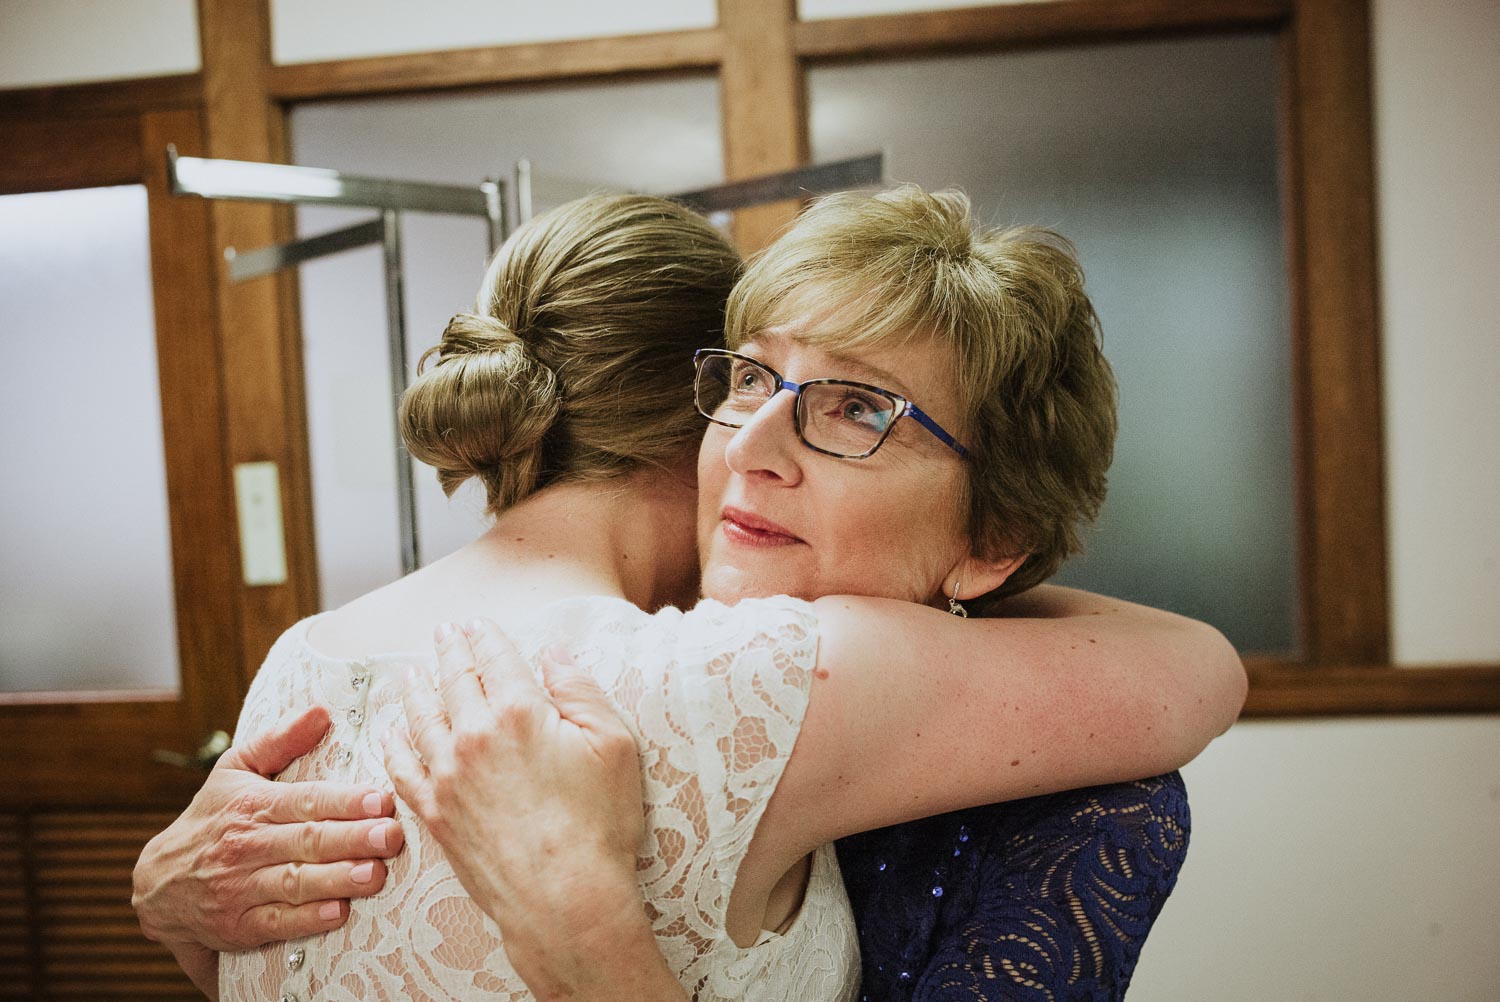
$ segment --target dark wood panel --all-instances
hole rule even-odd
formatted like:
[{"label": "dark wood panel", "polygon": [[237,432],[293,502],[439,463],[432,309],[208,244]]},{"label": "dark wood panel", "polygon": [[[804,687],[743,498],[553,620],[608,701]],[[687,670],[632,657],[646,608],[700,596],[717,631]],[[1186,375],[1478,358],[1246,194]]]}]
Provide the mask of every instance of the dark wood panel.
[{"label": "dark wood panel", "polygon": [[81,84],[0,90],[0,118],[62,118],[125,114],[135,115],[150,111],[197,107],[201,93],[201,78],[197,73],[149,78]]},{"label": "dark wood panel", "polygon": [[1272,717],[1422,714],[1500,714],[1500,665],[1476,665],[1399,668],[1381,665],[1319,666],[1314,668],[1285,662],[1247,659],[1251,687],[1243,715],[1252,718]]},{"label": "dark wood panel", "polygon": [[722,37],[716,29],[514,45],[275,66],[269,70],[269,95],[280,101],[313,100],[327,97],[403,93],[636,73],[713,69],[721,59]]},{"label": "dark wood panel", "polygon": [[9,986],[25,985],[24,997],[49,1000],[115,998],[148,999],[197,999],[202,997],[178,969],[168,950],[143,938],[130,905],[132,867],[146,841],[175,818],[175,810],[93,810],[33,810],[0,815],[0,859],[7,864],[0,872],[0,893],[14,884],[22,887],[19,924],[8,919],[15,909],[0,910],[0,975],[9,975]]},{"label": "dark wood panel", "polygon": [[137,120],[135,116],[102,116],[79,120],[57,119],[0,119],[0,194],[58,190],[138,183],[143,174]]},{"label": "dark wood panel", "polygon": [[0,771],[7,779],[0,787],[0,810],[39,805],[108,805],[184,803],[201,783],[202,775],[153,762],[152,753],[157,749],[190,750],[197,741],[174,695],[149,700],[64,702],[68,694],[52,694],[50,703],[0,699]]},{"label": "dark wood panel", "polygon": [[1054,2],[1005,4],[928,12],[799,22],[796,26],[795,43],[799,57],[817,60],[1011,48],[1052,44],[1073,44],[1136,36],[1278,27],[1289,17],[1296,0],[1058,0]]},{"label": "dark wood panel", "polygon": [[[809,145],[804,77],[794,50],[795,0],[719,0],[720,23],[726,39],[720,82],[725,173],[728,181],[799,167],[807,162]],[[750,254],[768,244],[799,213],[801,202],[795,199],[735,212],[734,240],[742,254]]]}]

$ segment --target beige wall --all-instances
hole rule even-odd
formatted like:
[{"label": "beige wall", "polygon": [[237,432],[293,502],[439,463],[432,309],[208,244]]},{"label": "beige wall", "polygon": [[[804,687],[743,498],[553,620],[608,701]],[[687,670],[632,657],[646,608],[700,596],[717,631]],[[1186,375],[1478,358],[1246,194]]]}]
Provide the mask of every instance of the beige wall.
[{"label": "beige wall", "polygon": [[[1137,1002],[1308,1000],[1490,1000],[1500,994],[1500,720],[1493,718],[1261,723],[1238,726],[1187,770],[1196,819],[1194,846],[1180,884],[1145,954],[1131,998]],[[1491,0],[1373,0],[1375,84],[1384,328],[1394,652],[1401,664],[1500,660],[1500,524],[1493,499],[1500,497],[1500,329],[1500,169],[1500,118],[1492,108],[1500,87],[1500,5]],[[171,67],[121,62],[105,43],[133,37],[139,54],[147,33],[124,31],[114,18],[84,17],[78,11],[126,5],[6,0],[0,46],[0,86],[190,69],[197,63],[182,47],[184,3],[132,1],[142,23],[159,25]],[[51,44],[46,79],[30,51]]]}]

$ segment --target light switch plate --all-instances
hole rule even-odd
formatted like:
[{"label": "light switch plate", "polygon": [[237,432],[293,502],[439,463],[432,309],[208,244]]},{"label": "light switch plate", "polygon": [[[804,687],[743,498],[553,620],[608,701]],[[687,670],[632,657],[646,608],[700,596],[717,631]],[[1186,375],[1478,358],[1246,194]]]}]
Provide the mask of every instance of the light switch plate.
[{"label": "light switch plate", "polygon": [[287,579],[287,569],[278,466],[273,462],[238,463],[234,469],[243,575],[245,583],[252,586],[284,584]]}]

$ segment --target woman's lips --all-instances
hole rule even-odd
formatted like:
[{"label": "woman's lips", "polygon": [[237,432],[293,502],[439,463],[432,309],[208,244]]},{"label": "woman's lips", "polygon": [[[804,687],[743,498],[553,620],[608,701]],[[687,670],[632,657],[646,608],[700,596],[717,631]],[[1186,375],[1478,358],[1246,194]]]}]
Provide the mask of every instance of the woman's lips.
[{"label": "woman's lips", "polygon": [[763,547],[785,546],[803,542],[800,538],[774,522],[733,507],[726,507],[720,511],[724,535],[733,542],[745,545]]}]

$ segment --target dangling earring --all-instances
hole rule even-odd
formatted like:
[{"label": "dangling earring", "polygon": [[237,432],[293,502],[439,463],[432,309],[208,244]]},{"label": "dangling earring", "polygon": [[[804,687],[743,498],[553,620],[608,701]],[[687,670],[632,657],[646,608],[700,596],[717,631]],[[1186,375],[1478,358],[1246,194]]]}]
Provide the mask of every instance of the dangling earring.
[{"label": "dangling earring", "polygon": [[961,618],[968,618],[967,611],[957,598],[959,588],[959,584],[956,580],[952,595],[949,599],[949,607],[948,611],[952,614]]}]

